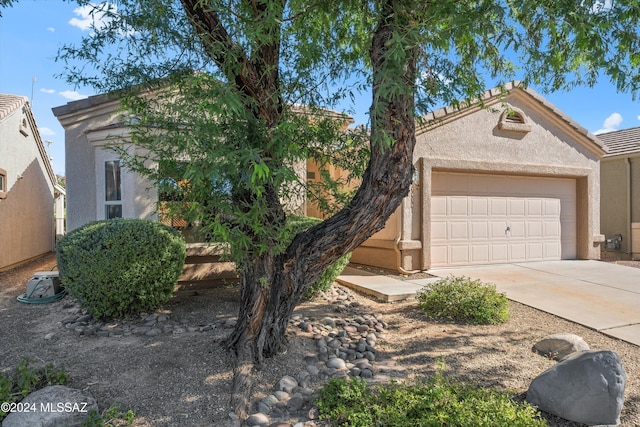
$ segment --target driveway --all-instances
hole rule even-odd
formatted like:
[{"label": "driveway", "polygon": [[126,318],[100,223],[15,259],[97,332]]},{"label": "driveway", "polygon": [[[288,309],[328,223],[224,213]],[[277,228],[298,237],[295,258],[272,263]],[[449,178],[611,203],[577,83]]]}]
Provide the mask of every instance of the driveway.
[{"label": "driveway", "polygon": [[591,260],[574,260],[521,263],[517,264],[455,267],[433,269],[428,272],[439,277],[456,276],[463,276],[494,283],[498,291],[506,293],[508,298],[594,329],[610,336],[640,345],[640,269]]}]

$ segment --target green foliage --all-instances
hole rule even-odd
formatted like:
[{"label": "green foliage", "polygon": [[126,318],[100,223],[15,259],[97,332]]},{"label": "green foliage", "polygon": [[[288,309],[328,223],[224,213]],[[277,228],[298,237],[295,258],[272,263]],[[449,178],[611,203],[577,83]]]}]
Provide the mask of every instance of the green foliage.
[{"label": "green foliage", "polygon": [[96,411],[91,411],[87,419],[83,422],[82,427],[117,427],[125,425],[132,425],[135,418],[135,413],[131,410],[127,410],[126,412],[122,412],[118,404],[107,409],[101,414]]},{"label": "green foliage", "polygon": [[498,427],[542,427],[548,424],[539,417],[538,411],[527,403],[515,403],[508,393],[470,386],[463,383],[448,379],[439,372],[428,381],[409,384],[394,383],[369,387],[364,380],[354,379],[349,380],[333,378],[319,390],[317,404],[321,418],[337,426],[350,427],[435,427],[439,426]]},{"label": "green foliage", "polygon": [[97,319],[116,317],[152,310],[170,299],[183,268],[186,252],[184,240],[176,230],[153,221],[132,219],[114,219],[92,222],[69,233],[57,244],[57,259],[61,280],[71,294]]},{"label": "green foliage", "polygon": [[426,286],[418,295],[419,306],[432,318],[444,318],[465,321],[478,324],[490,324],[503,323],[509,319],[508,307],[509,303],[505,295],[496,291],[495,285],[483,283],[479,280],[473,280],[463,277],[449,277],[437,282]]},{"label": "green foliage", "polygon": [[[44,366],[36,367],[31,365],[31,361],[27,359],[22,359],[12,373],[6,374],[0,373],[0,402],[6,402],[11,403],[18,402],[32,392],[50,385],[66,384],[68,376],[65,370],[61,368],[57,368],[50,364]],[[0,421],[8,414],[0,410]]]},{"label": "green foliage", "polygon": [[[304,299],[311,299],[316,293],[327,291],[333,284],[336,278],[344,269],[349,262],[352,253],[348,253],[336,261],[325,270],[317,281],[307,290],[303,296]],[[317,218],[302,216],[289,216],[287,219],[287,231],[289,238],[288,242],[297,234],[323,221]]]}]

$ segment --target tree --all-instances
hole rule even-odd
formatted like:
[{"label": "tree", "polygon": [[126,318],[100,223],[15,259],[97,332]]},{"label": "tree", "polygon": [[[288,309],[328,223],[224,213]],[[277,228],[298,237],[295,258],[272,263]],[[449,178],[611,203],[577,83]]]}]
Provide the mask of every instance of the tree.
[{"label": "tree", "polygon": [[[72,83],[93,85],[98,91],[115,93],[132,119],[131,144],[120,149],[129,167],[156,181],[161,190],[182,201],[186,216],[203,223],[212,239],[228,241],[241,276],[242,301],[237,324],[227,343],[237,356],[233,401],[238,415],[244,415],[251,388],[251,367],[257,362],[282,350],[288,319],[301,296],[326,267],[379,230],[407,193],[412,179],[416,116],[439,104],[479,100],[487,78],[502,83],[519,75],[545,90],[567,89],[579,84],[594,84],[603,74],[615,80],[619,89],[635,93],[640,85],[639,10],[631,1],[523,0],[426,1],[422,0],[344,0],[332,2],[317,0],[120,0],[117,5],[105,3],[94,9],[100,23],[78,46],[63,47],[58,58],[67,62],[66,78]],[[328,161],[349,160],[361,145],[361,133],[344,133],[339,119],[323,110],[361,89],[371,88],[368,160],[358,190],[345,207],[318,225],[291,237],[286,224],[287,210],[284,203],[304,187],[296,172],[296,164],[310,157]]]}]

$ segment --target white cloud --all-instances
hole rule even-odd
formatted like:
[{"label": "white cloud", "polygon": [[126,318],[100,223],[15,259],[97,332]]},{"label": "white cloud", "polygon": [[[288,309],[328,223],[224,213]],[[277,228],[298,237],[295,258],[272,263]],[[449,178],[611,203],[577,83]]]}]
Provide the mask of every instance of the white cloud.
[{"label": "white cloud", "polygon": [[49,94],[54,94],[56,91],[53,89],[51,89],[41,88],[40,91],[41,92]]},{"label": "white cloud", "polygon": [[88,97],[87,95],[83,95],[79,93],[76,91],[63,91],[58,93],[66,99],[73,100],[78,100],[83,99]]},{"label": "white cloud", "polygon": [[640,122],[640,115],[638,115],[637,118]]},{"label": "white cloud", "polygon": [[618,130],[619,127],[623,120],[622,115],[616,112],[614,112],[604,120],[603,124],[603,128],[600,129],[594,132],[594,134],[598,134],[610,132]]},{"label": "white cloud", "polygon": [[68,21],[69,24],[84,31],[101,28],[108,24],[112,19],[107,12],[115,12],[117,7],[107,2],[103,2],[98,5],[90,4],[74,9],[72,12],[80,18],[74,17]]},{"label": "white cloud", "polygon": [[53,136],[57,134],[52,130],[50,128],[44,127],[39,127],[40,134],[44,136]]},{"label": "white cloud", "polygon": [[51,32],[55,32],[55,28],[53,27],[47,27],[47,30]]}]

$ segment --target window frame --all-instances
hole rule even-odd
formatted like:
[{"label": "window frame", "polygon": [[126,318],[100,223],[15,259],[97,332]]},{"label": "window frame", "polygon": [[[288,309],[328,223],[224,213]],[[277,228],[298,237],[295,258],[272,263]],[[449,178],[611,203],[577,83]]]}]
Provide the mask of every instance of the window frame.
[{"label": "window frame", "polygon": [[[109,159],[104,161],[104,168],[103,168],[105,176],[104,187],[104,215],[105,219],[123,218],[123,201],[122,168],[121,159]],[[108,178],[108,173],[107,164],[112,163],[117,164],[117,177],[114,184],[118,187],[115,190],[117,199],[110,200],[110,191],[108,191],[108,186],[110,182]],[[119,216],[110,216],[110,208],[119,206],[120,208]]]},{"label": "window frame", "polygon": [[0,168],[0,199],[5,199],[7,196],[8,188],[7,190],[8,185],[7,178],[7,172],[4,168]]}]

